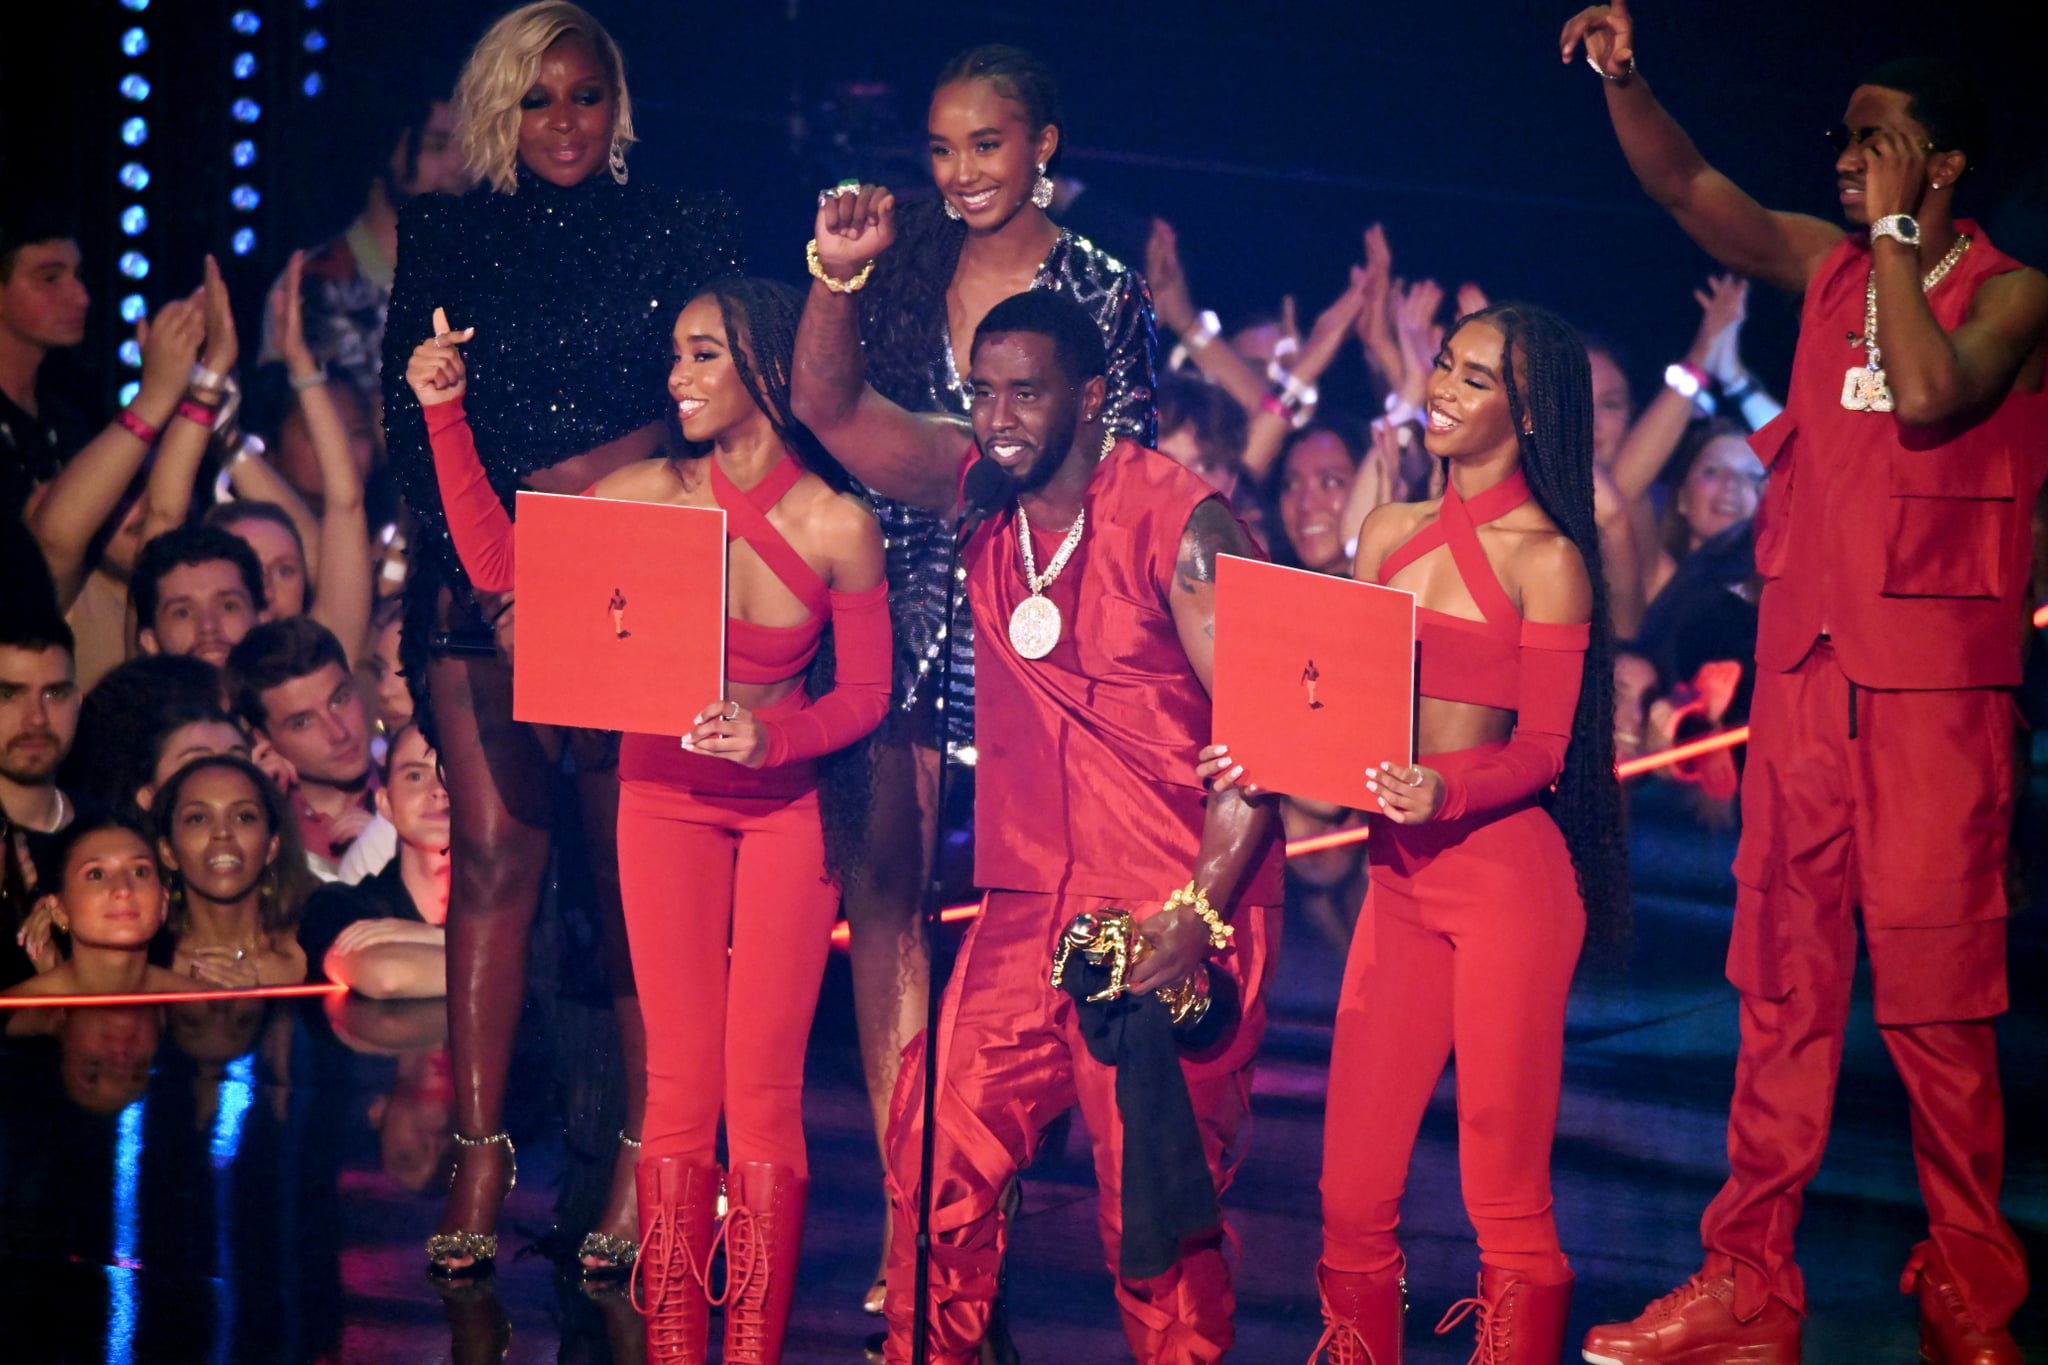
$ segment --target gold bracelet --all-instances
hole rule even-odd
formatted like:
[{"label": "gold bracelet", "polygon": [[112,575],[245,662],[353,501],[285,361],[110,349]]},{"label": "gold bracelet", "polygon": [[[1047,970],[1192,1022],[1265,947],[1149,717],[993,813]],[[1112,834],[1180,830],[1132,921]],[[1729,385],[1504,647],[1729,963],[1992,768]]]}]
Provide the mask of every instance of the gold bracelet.
[{"label": "gold bracelet", "polygon": [[1164,901],[1163,912],[1168,913],[1181,908],[1190,908],[1209,929],[1209,948],[1219,951],[1226,950],[1231,946],[1234,936],[1234,928],[1225,922],[1211,905],[1205,892],[1191,880],[1185,887],[1175,891]]},{"label": "gold bracelet", "polygon": [[842,294],[857,292],[867,284],[876,262],[871,259],[856,275],[846,280],[840,280],[827,274],[820,260],[817,241],[814,237],[807,243],[806,256],[809,273],[826,286],[829,291]]}]

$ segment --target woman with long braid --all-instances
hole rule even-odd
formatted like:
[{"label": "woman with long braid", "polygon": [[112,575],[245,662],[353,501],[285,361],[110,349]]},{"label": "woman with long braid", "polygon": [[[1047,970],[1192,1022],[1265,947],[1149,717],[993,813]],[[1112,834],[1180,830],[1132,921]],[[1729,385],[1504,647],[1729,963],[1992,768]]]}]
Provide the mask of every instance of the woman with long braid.
[{"label": "woman with long braid", "polygon": [[[1375,764],[1371,886],[1348,959],[1332,1051],[1323,1173],[1324,1247],[1318,1275],[1326,1329],[1316,1354],[1338,1365],[1398,1365],[1405,1293],[1404,1262],[1396,1236],[1399,1204],[1420,1120],[1449,1055],[1456,1050],[1462,1188],[1481,1251],[1479,1293],[1446,1313],[1440,1332],[1476,1312],[1483,1358],[1501,1365],[1559,1361],[1573,1281],[1552,1221],[1549,1162],[1559,1097],[1566,996],[1589,916],[1616,923],[1627,911],[1619,791],[1612,769],[1611,649],[1593,510],[1590,379],[1583,342],[1557,317],[1540,309],[1508,303],[1463,318],[1442,346],[1429,388],[1426,448],[1448,465],[1441,499],[1376,508],[1362,528],[1353,576],[1416,593],[1421,661],[1418,762]],[[1209,749],[1199,770],[1217,790],[1250,780],[1222,747]]]},{"label": "woman with long braid", "polygon": [[[641,1001],[647,1029],[647,1101],[637,1181],[642,1240],[634,1289],[647,1319],[648,1360],[703,1365],[708,1347],[709,1273],[722,1175],[715,1162],[719,1117],[724,1114],[729,1160],[724,1356],[729,1365],[778,1362],[795,1283],[809,1175],[801,1118],[803,1061],[838,904],[837,877],[865,826],[866,758],[846,751],[877,726],[888,704],[890,645],[881,532],[844,471],[790,414],[789,371],[801,299],[788,285],[753,279],[718,281],[689,302],[674,324],[674,363],[668,383],[689,452],[625,465],[586,490],[596,497],[725,509],[729,530],[727,698],[707,705],[689,737],[626,734],[620,754],[619,866],[635,973],[664,987]],[[449,528],[471,582],[488,592],[512,586],[513,525],[489,483],[461,402],[467,382],[460,347],[475,331],[451,332],[437,310],[435,335],[414,350],[405,378],[424,409]]]}]

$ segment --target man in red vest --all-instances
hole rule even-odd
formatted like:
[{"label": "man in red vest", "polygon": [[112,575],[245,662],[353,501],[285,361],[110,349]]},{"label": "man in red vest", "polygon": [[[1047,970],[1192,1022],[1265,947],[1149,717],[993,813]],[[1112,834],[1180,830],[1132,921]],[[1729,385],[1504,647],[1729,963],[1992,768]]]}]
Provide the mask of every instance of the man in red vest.
[{"label": "man in red vest", "polygon": [[1912,1140],[1931,1234],[1911,1252],[1903,1284],[1919,1298],[1922,1358],[1940,1365],[2005,1365],[2020,1358],[2006,1324],[2028,1285],[2024,1253],[1998,1207],[2005,1141],[1992,1020],[2007,1007],[2003,878],[2012,799],[2014,688],[2020,678],[2031,511],[2048,469],[2048,397],[2042,394],[2048,279],[1998,251],[1973,222],[1951,217],[1958,182],[1977,159],[1987,118],[1968,77],[1928,60],[1884,65],[1855,89],[1834,142],[1845,229],[1812,217],[1766,210],[1706,163],[1637,73],[1628,5],[1586,9],[1561,34],[1566,62],[1584,45],[1632,171],[1689,235],[1727,268],[1804,296],[1787,410],[1753,439],[1771,474],[1758,521],[1757,563],[1764,578],[1729,978],[1741,994],[1741,1038],[1728,1140],[1732,1175],[1703,1218],[1704,1269],[1632,1322],[1593,1328],[1583,1354],[1594,1365],[1786,1364],[1798,1361],[1805,1288],[1793,1255],[1793,1230],[1826,1141],[1854,969],[1859,908],[1872,969],[1876,1021],[1912,1104]]},{"label": "man in red vest", "polygon": [[970,358],[972,433],[952,419],[908,414],[863,385],[859,313],[851,295],[893,237],[893,199],[867,188],[823,200],[813,258],[814,283],[797,338],[791,398],[796,417],[876,493],[952,515],[960,509],[972,461],[992,461],[1015,481],[1013,494],[966,541],[961,567],[977,633],[977,881],[988,894],[945,994],[936,1045],[901,1073],[888,1148],[896,1227],[887,1274],[888,1362],[908,1361],[914,1335],[913,1282],[922,1138],[923,1064],[937,1065],[929,1359],[942,1365],[971,1363],[984,1333],[1006,1235],[999,1199],[1048,1123],[1078,1102],[1095,1147],[1102,1235],[1133,1356],[1148,1365],[1194,1365],[1219,1359],[1232,1343],[1233,1301],[1220,1224],[1163,1244],[1164,1272],[1139,1275],[1123,1257],[1122,1112],[1133,1078],[1090,1054],[1074,1002],[1047,980],[1059,934],[1077,912],[1130,909],[1153,950],[1133,978],[1138,993],[1174,985],[1202,966],[1233,984],[1242,1014],[1218,1041],[1179,1059],[1201,1147],[1193,1161],[1221,1190],[1235,1161],[1278,932],[1282,854],[1270,811],[1235,794],[1205,798],[1193,762],[1209,735],[1215,557],[1257,552],[1210,486],[1165,455],[1111,437],[1103,423],[1105,356],[1101,335],[1085,310],[1055,291],[1030,291],[997,303],[976,328]]}]

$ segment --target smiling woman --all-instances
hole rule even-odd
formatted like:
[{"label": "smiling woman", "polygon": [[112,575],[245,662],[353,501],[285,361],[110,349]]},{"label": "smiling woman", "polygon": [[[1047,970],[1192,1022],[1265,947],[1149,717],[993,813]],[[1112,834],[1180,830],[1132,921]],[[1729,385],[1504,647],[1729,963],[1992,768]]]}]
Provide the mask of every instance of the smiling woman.
[{"label": "smiling woman", "polygon": [[625,150],[636,141],[622,55],[613,40],[588,14],[568,3],[542,3],[517,9],[494,25],[473,53],[456,92],[460,144],[467,163],[499,193],[515,192],[519,167],[563,188],[580,184],[604,165],[619,184],[627,181]]}]

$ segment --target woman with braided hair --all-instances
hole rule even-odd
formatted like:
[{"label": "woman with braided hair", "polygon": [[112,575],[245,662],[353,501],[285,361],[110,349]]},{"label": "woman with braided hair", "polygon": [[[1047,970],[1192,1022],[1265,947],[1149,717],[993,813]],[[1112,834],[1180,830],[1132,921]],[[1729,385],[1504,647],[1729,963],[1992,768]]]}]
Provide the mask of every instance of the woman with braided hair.
[{"label": "woman with braided hair", "polygon": [[[1426,447],[1448,467],[1441,499],[1376,508],[1362,527],[1353,576],[1414,591],[1418,600],[1420,758],[1407,767],[1375,763],[1371,886],[1350,951],[1333,1040],[1322,1184],[1325,1241],[1318,1276],[1326,1330],[1315,1354],[1339,1365],[1399,1362],[1406,1268],[1396,1236],[1399,1205],[1419,1123],[1448,1057],[1456,1050],[1462,1188],[1481,1251],[1480,1291],[1445,1314],[1441,1332],[1476,1314],[1483,1358],[1501,1365],[1560,1361],[1572,1281],[1552,1220],[1549,1163],[1559,1097],[1566,996],[1589,918],[1618,930],[1627,908],[1619,790],[1612,768],[1612,652],[1593,512],[1591,385],[1583,342],[1556,316],[1534,307],[1505,303],[1462,318],[1440,350],[1429,387]],[[1200,771],[1216,790],[1250,780],[1225,752],[1206,749]]]},{"label": "woman with braided hair", "polygon": [[[846,474],[789,412],[789,373],[801,296],[784,284],[748,279],[715,281],[676,318],[669,388],[686,452],[625,465],[586,490],[596,497],[725,509],[729,542],[726,699],[710,701],[686,738],[626,734],[621,745],[618,855],[626,923],[636,975],[665,987],[642,998],[647,1034],[647,1102],[637,1177],[641,1246],[634,1279],[652,1361],[702,1365],[708,1349],[710,1265],[722,1185],[727,1197],[724,1362],[778,1362],[795,1283],[809,1174],[800,1112],[804,1054],[837,912],[840,877],[866,826],[867,760],[854,747],[879,723],[888,705],[890,640],[881,531]],[[512,584],[513,524],[488,484],[463,408],[465,331],[451,332],[437,315],[437,333],[414,352],[405,377],[424,409],[449,528],[469,579],[487,592]],[[725,1120],[730,1177],[715,1165],[720,1114]]]}]

